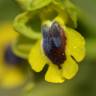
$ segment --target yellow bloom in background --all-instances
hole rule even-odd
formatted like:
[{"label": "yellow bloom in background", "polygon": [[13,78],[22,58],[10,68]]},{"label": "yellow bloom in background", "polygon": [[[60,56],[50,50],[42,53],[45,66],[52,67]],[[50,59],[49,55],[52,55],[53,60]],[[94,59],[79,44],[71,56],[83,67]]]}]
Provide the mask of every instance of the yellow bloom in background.
[{"label": "yellow bloom in background", "polygon": [[20,61],[18,57],[15,57],[15,55],[13,55],[11,50],[10,47],[7,46],[11,45],[12,41],[13,43],[14,41],[18,35],[12,28],[11,24],[7,23],[6,23],[2,25],[1,24],[0,31],[0,87],[7,88],[13,88],[18,87],[23,84],[24,84],[25,80],[26,82],[26,77],[22,69],[20,67],[19,69],[19,64],[17,65],[16,63],[20,63]]},{"label": "yellow bloom in background", "polygon": [[74,77],[78,71],[78,63],[83,60],[83,59],[85,55],[85,41],[84,39],[78,32],[71,28],[66,27],[62,22],[62,20],[55,20],[52,22],[48,21],[43,24],[42,29],[43,39],[39,40],[36,44],[36,45],[33,46],[31,51],[29,55],[29,62],[31,65],[33,70],[37,72],[41,72],[46,64],[48,65],[48,69],[45,75],[45,80],[49,82],[56,83],[61,83],[65,81],[66,79],[70,79]]}]

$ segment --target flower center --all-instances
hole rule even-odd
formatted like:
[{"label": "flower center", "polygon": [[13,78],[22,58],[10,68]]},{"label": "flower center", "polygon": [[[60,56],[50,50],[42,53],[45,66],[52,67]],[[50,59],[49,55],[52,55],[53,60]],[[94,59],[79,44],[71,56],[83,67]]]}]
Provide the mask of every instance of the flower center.
[{"label": "flower center", "polygon": [[17,64],[22,62],[22,59],[16,56],[12,51],[10,47],[7,47],[5,51],[4,58],[5,62],[8,64]]},{"label": "flower center", "polygon": [[60,65],[66,60],[65,52],[66,40],[66,36],[65,36],[63,28],[61,28],[61,27],[57,22],[53,22],[51,26],[52,27],[49,27],[45,25],[42,27],[43,37],[43,48],[46,56],[51,60],[53,64],[56,64],[60,69]]}]

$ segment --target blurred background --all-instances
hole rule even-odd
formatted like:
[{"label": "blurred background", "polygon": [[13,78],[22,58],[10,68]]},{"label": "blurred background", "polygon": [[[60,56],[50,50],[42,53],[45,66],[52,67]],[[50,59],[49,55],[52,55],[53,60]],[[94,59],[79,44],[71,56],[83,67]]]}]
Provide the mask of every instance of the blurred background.
[{"label": "blurred background", "polygon": [[[24,92],[23,90],[22,95],[23,96],[57,96],[96,96],[96,0],[72,0],[77,7],[78,8],[83,12],[80,15],[80,20],[77,22],[79,23],[78,30],[80,30],[81,34],[85,37],[86,43],[86,57],[83,61],[79,66],[79,71],[76,77],[73,79],[63,84],[50,84],[43,81],[39,82],[36,87],[31,90],[33,91]],[[12,22],[17,14],[18,14],[22,11],[20,7],[16,2],[15,0],[0,0],[0,25],[1,25],[5,22]],[[13,94],[13,90],[10,91],[10,94],[8,90],[5,90],[7,91],[1,89],[0,94],[0,96],[17,96],[21,95],[19,91],[15,90]],[[7,94],[5,93],[6,91],[7,93]]]}]

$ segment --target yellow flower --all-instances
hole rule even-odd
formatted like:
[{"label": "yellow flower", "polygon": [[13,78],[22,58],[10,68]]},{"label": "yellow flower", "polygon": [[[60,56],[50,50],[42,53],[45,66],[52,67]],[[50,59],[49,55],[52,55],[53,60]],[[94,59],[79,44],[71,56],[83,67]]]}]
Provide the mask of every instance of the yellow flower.
[{"label": "yellow flower", "polygon": [[18,67],[21,67],[19,66],[18,65],[20,64],[17,65],[16,63],[20,63],[19,58],[12,54],[12,52],[8,46],[13,42],[18,35],[17,33],[13,31],[11,24],[7,23],[8,24],[1,25],[0,30],[0,87],[8,88],[12,88],[17,87],[23,84],[24,84],[24,83],[26,80],[25,75],[22,69]]},{"label": "yellow flower", "polygon": [[78,63],[83,60],[83,59],[85,55],[85,41],[83,37],[76,31],[71,28],[66,27],[62,22],[62,20],[54,20],[53,22],[49,21],[45,22],[42,27],[42,29],[43,39],[39,40],[34,47],[33,46],[29,55],[29,62],[31,65],[33,70],[37,72],[41,72],[46,64],[48,65],[48,69],[45,75],[45,80],[49,82],[56,83],[61,83],[65,81],[66,79],[70,79],[74,77],[78,71]]}]

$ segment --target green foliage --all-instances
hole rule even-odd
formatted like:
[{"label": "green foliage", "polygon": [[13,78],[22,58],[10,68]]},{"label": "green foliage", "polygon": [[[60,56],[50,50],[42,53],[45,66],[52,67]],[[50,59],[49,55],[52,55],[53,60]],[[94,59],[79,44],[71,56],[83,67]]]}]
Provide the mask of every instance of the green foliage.
[{"label": "green foliage", "polygon": [[52,2],[52,0],[16,0],[21,4],[22,8],[26,9],[24,10],[32,11],[36,10],[48,5],[48,4]]},{"label": "green foliage", "polygon": [[35,43],[37,41],[30,39],[29,39],[21,35],[16,39],[15,43],[13,43],[12,48],[13,52],[18,56],[22,58],[27,59],[27,58],[29,54],[30,50]]},{"label": "green foliage", "polygon": [[[25,36],[28,38],[33,39],[39,39],[41,36],[41,27],[43,22],[47,20],[53,20],[58,16],[60,16],[65,22],[66,20],[66,25],[70,27],[76,28],[77,26],[77,12],[75,6],[68,0],[49,0],[45,1],[45,0],[44,1],[40,0],[30,1],[31,2],[24,0],[23,1],[21,0],[18,1],[20,2],[25,4],[23,4],[21,5],[24,6],[26,5],[23,5],[28,3],[29,4],[34,4],[31,6],[32,8],[31,8],[32,10],[31,11],[27,10],[25,10],[27,11],[21,14],[16,17],[14,22],[14,26],[16,30],[16,31]],[[30,7],[30,6],[31,5],[29,5],[26,7]],[[42,7],[42,8],[40,7],[41,5]],[[34,10],[32,9],[33,8],[34,8]],[[37,9],[39,10],[36,10]]]},{"label": "green foliage", "polygon": [[63,14],[67,15],[67,25],[71,27],[76,28],[77,27],[77,23],[78,13],[77,9],[73,3],[68,0],[54,0],[54,3],[57,8],[57,9],[60,13],[61,10],[62,14],[65,13]]}]

